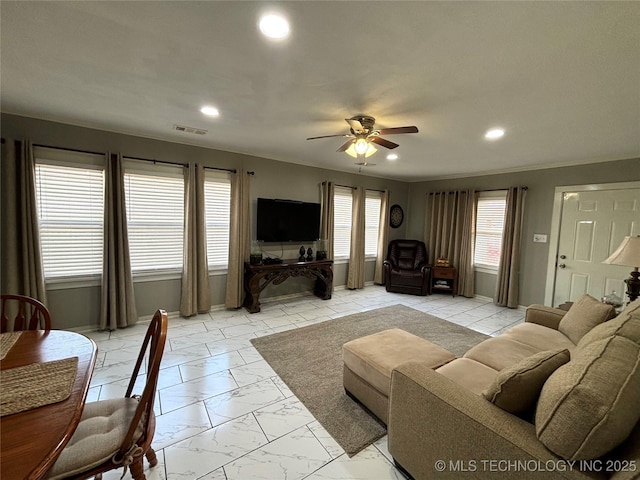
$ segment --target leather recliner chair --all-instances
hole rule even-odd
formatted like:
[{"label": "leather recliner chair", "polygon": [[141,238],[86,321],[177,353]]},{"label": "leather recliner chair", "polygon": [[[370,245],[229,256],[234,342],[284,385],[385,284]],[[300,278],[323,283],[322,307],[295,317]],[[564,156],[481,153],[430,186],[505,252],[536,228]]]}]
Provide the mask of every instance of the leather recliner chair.
[{"label": "leather recliner chair", "polygon": [[431,281],[431,265],[428,264],[428,255],[424,242],[416,240],[392,240],[389,245],[386,259],[383,264],[385,287],[388,292],[405,293],[424,296],[431,293],[430,283]]}]

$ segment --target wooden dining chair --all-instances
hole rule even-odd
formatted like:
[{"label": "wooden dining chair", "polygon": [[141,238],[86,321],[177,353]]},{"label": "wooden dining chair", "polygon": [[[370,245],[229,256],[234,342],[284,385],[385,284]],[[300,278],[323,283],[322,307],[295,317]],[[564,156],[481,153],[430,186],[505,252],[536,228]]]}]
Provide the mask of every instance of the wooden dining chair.
[{"label": "wooden dining chair", "polygon": [[51,315],[45,305],[36,299],[24,295],[2,294],[0,296],[1,305],[0,316],[0,334],[11,331],[34,330],[51,330],[52,326]]},{"label": "wooden dining chair", "polygon": [[[157,465],[157,457],[151,445],[155,430],[154,401],[157,387],[160,365],[165,345],[169,318],[164,310],[157,310],[148,328],[124,398],[99,401],[86,404],[78,427],[71,439],[46,477],[51,480],[70,479],[102,478],[102,473],[110,470],[128,467],[134,480],[146,480],[143,468],[143,459],[145,455],[151,467]],[[145,384],[140,395],[134,393],[136,381],[146,355],[148,359]]]}]

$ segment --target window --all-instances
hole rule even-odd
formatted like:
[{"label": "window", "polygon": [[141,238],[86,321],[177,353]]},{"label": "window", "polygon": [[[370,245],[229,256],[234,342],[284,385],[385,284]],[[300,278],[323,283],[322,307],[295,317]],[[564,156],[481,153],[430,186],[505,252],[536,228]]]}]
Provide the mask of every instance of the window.
[{"label": "window", "polygon": [[336,186],[334,196],[334,259],[348,259],[350,256],[351,235],[352,213],[352,189],[347,187],[340,187]]},{"label": "window", "polygon": [[365,256],[377,256],[378,237],[380,224],[380,218],[381,198],[382,192],[366,190],[365,199]]},{"label": "window", "polygon": [[184,180],[183,167],[156,165],[152,166],[131,160],[126,160],[124,180],[130,255],[132,272],[136,273],[169,270],[181,270],[183,263],[184,197]]},{"label": "window", "polygon": [[474,262],[476,267],[490,270],[495,272],[498,268],[501,254],[502,238],[506,205],[506,191],[500,191],[498,192],[481,192],[478,201],[476,221],[475,246],[475,251]]},{"label": "window", "polygon": [[205,176],[204,188],[207,249],[208,264],[210,268],[226,268],[228,264],[229,238],[230,214],[230,183],[229,174],[220,172],[210,171],[206,171]]},{"label": "window", "polygon": [[103,241],[104,189],[104,156],[44,148],[34,148],[36,160],[36,187],[37,205],[44,274],[47,280],[68,278],[102,274]]}]

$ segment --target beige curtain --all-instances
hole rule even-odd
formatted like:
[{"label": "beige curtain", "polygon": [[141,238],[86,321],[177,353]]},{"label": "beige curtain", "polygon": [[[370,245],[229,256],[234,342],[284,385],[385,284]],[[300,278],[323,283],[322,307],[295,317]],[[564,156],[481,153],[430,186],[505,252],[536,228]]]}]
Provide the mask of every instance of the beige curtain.
[{"label": "beige curtain", "polygon": [[388,190],[384,190],[381,196],[380,216],[377,249],[377,253],[374,278],[374,283],[380,285],[384,283],[383,263],[386,258],[388,245],[389,225],[389,194]]},{"label": "beige curtain", "polygon": [[208,312],[211,308],[207,254],[204,188],[204,166],[190,164],[185,170],[184,235],[183,266],[180,311],[181,316],[187,317],[200,313]]},{"label": "beige curtain", "polygon": [[322,211],[321,220],[320,238],[324,241],[327,254],[327,259],[333,259],[334,223],[334,204],[335,184],[331,182],[323,182],[321,186]]},{"label": "beige curtain", "polygon": [[117,328],[135,324],[138,318],[136,309],[129,250],[124,185],[124,171],[122,155],[106,155],[105,178],[104,231],[100,326],[100,330],[113,330]]},{"label": "beige curtain", "polygon": [[46,305],[47,301],[42,260],[36,199],[35,162],[31,141],[18,141],[8,138],[2,145],[1,173],[2,201],[1,215],[2,221],[2,232],[0,290],[5,293],[26,295],[38,299]]},{"label": "beige curtain", "polygon": [[474,244],[473,231],[475,222],[476,198],[475,190],[463,190],[459,191],[430,193],[427,195],[425,225],[425,241],[431,263],[435,263],[436,258],[447,258],[458,271],[458,294],[467,297],[474,297]]},{"label": "beige curtain", "polygon": [[365,189],[362,187],[355,187],[352,192],[353,197],[352,212],[352,221],[351,236],[350,255],[348,269],[347,288],[352,289],[359,289],[364,288],[365,254]]},{"label": "beige curtain", "polygon": [[510,308],[517,308],[519,298],[520,252],[526,187],[510,187],[507,194],[504,226],[502,238],[502,248],[497,277],[496,290],[494,296],[494,303],[501,306],[506,306]]},{"label": "beige curtain", "polygon": [[249,207],[249,174],[243,170],[239,170],[231,175],[230,230],[229,254],[225,304],[225,308],[237,308],[242,306],[243,300],[243,290],[244,262],[249,261],[249,220],[250,216]]}]

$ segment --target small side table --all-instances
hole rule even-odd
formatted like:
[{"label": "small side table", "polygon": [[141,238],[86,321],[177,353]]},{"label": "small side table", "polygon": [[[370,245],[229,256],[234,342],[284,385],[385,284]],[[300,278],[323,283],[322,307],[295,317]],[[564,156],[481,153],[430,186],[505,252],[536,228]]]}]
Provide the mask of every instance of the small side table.
[{"label": "small side table", "polygon": [[457,269],[452,266],[447,267],[437,266],[432,266],[431,291],[451,292],[453,297],[457,296],[458,282]]}]

